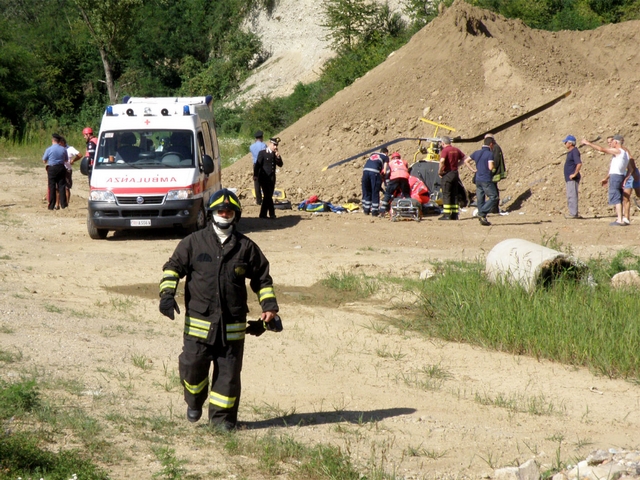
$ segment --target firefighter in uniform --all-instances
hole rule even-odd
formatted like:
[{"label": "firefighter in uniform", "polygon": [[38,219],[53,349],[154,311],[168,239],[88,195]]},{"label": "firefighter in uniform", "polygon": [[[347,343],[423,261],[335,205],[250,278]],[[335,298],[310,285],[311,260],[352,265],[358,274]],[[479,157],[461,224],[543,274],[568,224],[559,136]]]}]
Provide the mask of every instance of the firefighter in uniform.
[{"label": "firefighter in uniform", "polygon": [[378,216],[380,207],[380,192],[382,188],[382,180],[385,167],[389,160],[387,155],[388,151],[387,147],[382,147],[379,152],[374,152],[366,162],[363,168],[362,181],[362,204],[364,215]]},{"label": "firefighter in uniform", "polygon": [[441,138],[444,146],[440,153],[440,158],[438,174],[442,179],[443,207],[443,214],[438,220],[458,220],[459,215],[458,190],[461,188],[460,183],[458,169],[463,162],[466,156],[461,150],[451,145],[452,141],[450,137],[445,136]]},{"label": "firefighter in uniform", "polygon": [[[251,239],[236,231],[235,226],[241,218],[242,208],[237,196],[225,188],[211,195],[208,204],[211,226],[187,236],[179,243],[170,259],[163,267],[163,276],[160,286],[160,313],[174,320],[174,311],[181,313],[174,298],[179,280],[186,276],[185,293],[185,321],[182,352],[179,357],[179,372],[187,408],[187,420],[196,422],[201,418],[203,406],[208,399],[209,423],[225,430],[230,430],[236,427],[241,390],[241,374],[245,333],[257,335],[262,333],[267,322],[274,321],[278,308],[268,262],[259,247]],[[250,287],[258,296],[262,311],[260,321],[250,321],[247,328],[246,316],[248,311],[245,278],[250,279]],[[209,373],[211,362],[214,368],[210,380]]]}]

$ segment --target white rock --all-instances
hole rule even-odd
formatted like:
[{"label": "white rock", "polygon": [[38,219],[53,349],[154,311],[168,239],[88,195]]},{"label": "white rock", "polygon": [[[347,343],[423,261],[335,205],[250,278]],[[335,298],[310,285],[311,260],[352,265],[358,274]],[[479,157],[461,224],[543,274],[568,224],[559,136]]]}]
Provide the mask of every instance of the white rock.
[{"label": "white rock", "polygon": [[538,467],[534,459],[530,459],[518,467],[507,467],[500,469],[494,471],[494,480],[539,480],[540,476]]},{"label": "white rock", "polygon": [[427,268],[421,272],[419,278],[422,280],[424,280],[432,277],[435,276],[435,272],[429,268]]},{"label": "white rock", "polygon": [[627,271],[621,272],[612,277],[611,282],[612,287],[616,288],[635,287],[640,287],[640,273],[636,270],[631,270]]}]

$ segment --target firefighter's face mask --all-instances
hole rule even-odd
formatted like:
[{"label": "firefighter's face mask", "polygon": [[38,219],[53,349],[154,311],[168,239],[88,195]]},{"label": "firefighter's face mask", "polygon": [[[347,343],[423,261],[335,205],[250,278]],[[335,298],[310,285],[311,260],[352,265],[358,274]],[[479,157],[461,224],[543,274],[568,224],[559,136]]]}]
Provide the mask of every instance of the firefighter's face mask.
[{"label": "firefighter's face mask", "polygon": [[235,215],[235,211],[226,209],[220,209],[212,214],[213,222],[217,227],[222,229],[226,229],[230,227],[234,224]]}]

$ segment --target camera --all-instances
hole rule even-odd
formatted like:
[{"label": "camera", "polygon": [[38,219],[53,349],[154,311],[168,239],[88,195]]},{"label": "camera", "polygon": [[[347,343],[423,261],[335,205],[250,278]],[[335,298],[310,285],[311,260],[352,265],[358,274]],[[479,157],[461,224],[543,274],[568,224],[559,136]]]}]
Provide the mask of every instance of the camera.
[{"label": "camera", "polygon": [[281,319],[278,315],[275,315],[273,319],[269,322],[264,322],[264,325],[266,329],[267,330],[275,332],[279,332],[283,331],[283,327]]}]

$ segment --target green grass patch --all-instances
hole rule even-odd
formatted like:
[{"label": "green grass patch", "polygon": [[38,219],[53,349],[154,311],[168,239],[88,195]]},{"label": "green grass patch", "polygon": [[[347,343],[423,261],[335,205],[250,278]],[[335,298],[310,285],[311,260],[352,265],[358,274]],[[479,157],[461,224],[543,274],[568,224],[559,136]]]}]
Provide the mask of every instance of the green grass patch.
[{"label": "green grass patch", "polygon": [[409,328],[450,341],[463,342],[510,353],[548,359],[570,365],[584,366],[609,377],[640,379],[640,352],[637,348],[640,337],[640,323],[635,321],[640,305],[640,298],[633,290],[612,290],[609,279],[612,274],[633,265],[638,265],[640,258],[628,252],[622,252],[609,260],[601,258],[588,263],[589,271],[595,282],[578,282],[570,278],[560,278],[549,286],[529,293],[517,286],[490,283],[484,275],[484,264],[480,262],[450,262],[438,266],[439,275],[422,283],[417,294],[419,299],[415,307],[415,320],[411,323],[403,323],[403,328]]},{"label": "green grass patch", "polygon": [[[0,349],[0,362],[7,363],[15,363],[23,358],[23,354],[19,351],[15,353],[6,350]],[[6,331],[0,328],[0,333],[13,333],[13,331],[8,329]]]},{"label": "green grass patch", "polygon": [[41,403],[39,391],[34,380],[28,380],[12,383],[8,383],[0,380],[0,420],[6,420],[15,416],[20,417],[27,413],[32,411],[41,405]]},{"label": "green grass patch", "polygon": [[36,436],[28,433],[17,433],[13,434],[0,436],[0,465],[2,469],[0,478],[5,479],[28,478],[45,478],[49,480],[67,480],[75,474],[76,478],[97,480],[110,478],[105,472],[89,460],[85,459],[80,452],[74,450],[55,453],[42,449]]},{"label": "green grass patch", "polygon": [[[612,276],[622,271],[640,268],[640,257],[629,250],[620,250],[612,258],[598,257],[587,262],[589,281],[578,281],[570,272],[529,293],[519,286],[490,283],[485,276],[483,262],[448,262],[435,265],[436,276],[426,281],[397,278],[381,280],[342,271],[330,274],[321,281],[322,285],[356,299],[363,299],[389,284],[414,293],[417,301],[411,304],[394,305],[406,315],[415,317],[410,322],[405,318],[393,320],[402,331],[410,329],[449,341],[464,342],[500,351],[546,359],[570,365],[587,367],[596,373],[613,378],[625,378],[640,382],[640,351],[635,347],[640,340],[640,323],[635,321],[636,312],[640,309],[640,299],[632,289],[612,289],[610,282]],[[515,410],[541,414],[560,409],[541,400],[508,399],[502,403],[516,405]],[[404,382],[425,389],[439,388],[443,380],[425,375],[412,374]],[[379,349],[376,353],[379,357],[400,359],[402,353]],[[552,236],[546,243],[567,251]]]},{"label": "green grass patch", "polygon": [[326,278],[321,281],[322,285],[335,290],[350,294],[358,299],[365,299],[377,292],[378,284],[377,280],[367,276],[359,274],[350,273],[343,270],[339,272],[330,273]]},{"label": "green grass patch", "polygon": [[258,468],[264,473],[270,475],[278,475],[285,474],[295,471],[294,478],[317,479],[347,479],[374,478],[367,475],[363,476],[356,468],[349,457],[336,446],[322,445],[306,446],[287,435],[276,436],[272,432],[260,438],[241,438],[236,435],[229,435],[225,444],[225,450],[232,455],[247,455],[258,459]]},{"label": "green grass patch", "polygon": [[[42,448],[40,444],[46,436],[39,432],[14,432],[10,429],[0,436],[0,479],[29,478],[41,478],[66,480],[76,473],[78,478],[107,479],[107,474],[77,451],[73,450],[54,453]],[[5,420],[33,415],[46,419],[52,411],[41,399],[40,392],[35,380],[30,379],[12,383],[0,382],[0,419]],[[95,444],[98,431],[90,426],[94,422],[83,413],[74,415],[76,422],[65,422],[66,427],[74,427],[74,431],[82,433],[89,442],[84,441],[85,451],[92,451],[91,446]],[[47,425],[54,428],[58,425],[59,417],[49,416]]]}]

